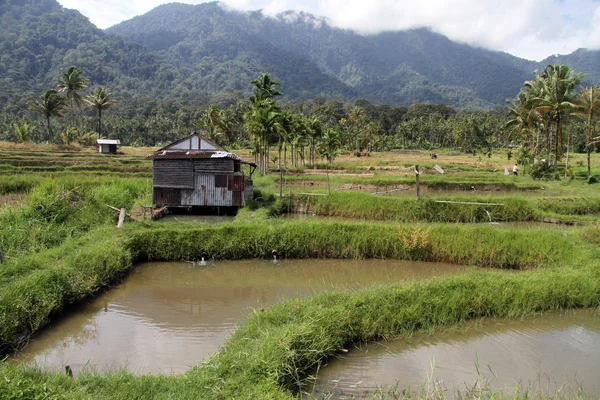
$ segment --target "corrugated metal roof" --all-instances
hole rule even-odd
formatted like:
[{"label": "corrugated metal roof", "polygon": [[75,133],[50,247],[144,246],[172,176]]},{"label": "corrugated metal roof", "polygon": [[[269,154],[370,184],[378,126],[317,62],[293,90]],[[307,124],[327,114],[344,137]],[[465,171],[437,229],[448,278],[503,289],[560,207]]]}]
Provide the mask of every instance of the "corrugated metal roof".
[{"label": "corrugated metal roof", "polygon": [[110,144],[119,145],[121,144],[119,139],[97,139],[97,144]]}]

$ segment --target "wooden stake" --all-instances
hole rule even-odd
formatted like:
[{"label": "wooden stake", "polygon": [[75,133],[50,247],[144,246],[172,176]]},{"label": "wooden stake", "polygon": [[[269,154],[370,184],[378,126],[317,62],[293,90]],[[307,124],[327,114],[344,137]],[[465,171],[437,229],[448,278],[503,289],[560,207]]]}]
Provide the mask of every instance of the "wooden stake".
[{"label": "wooden stake", "polygon": [[420,198],[420,190],[419,175],[420,175],[419,171],[419,167],[417,164],[415,167],[414,173],[415,171],[416,187],[416,194],[418,201]]},{"label": "wooden stake", "polygon": [[120,210],[118,222],[117,228],[121,228],[124,222],[125,216],[126,216],[126,212],[125,208],[121,208]]}]

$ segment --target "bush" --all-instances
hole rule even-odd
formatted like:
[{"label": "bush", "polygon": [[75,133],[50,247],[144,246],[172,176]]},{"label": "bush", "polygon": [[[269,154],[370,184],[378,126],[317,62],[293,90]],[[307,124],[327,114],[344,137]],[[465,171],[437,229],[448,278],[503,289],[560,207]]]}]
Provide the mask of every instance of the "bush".
[{"label": "bush", "polygon": [[531,174],[532,179],[537,180],[560,180],[559,174],[557,170],[554,166],[547,162],[539,162],[532,165]]}]

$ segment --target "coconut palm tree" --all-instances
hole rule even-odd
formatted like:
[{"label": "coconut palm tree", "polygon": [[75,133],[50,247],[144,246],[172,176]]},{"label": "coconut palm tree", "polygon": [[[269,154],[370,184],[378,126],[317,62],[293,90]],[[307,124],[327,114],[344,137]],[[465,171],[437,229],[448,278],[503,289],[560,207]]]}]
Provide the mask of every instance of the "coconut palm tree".
[{"label": "coconut palm tree", "polygon": [[579,102],[581,109],[580,109],[582,116],[586,118],[587,126],[587,167],[588,177],[591,176],[591,169],[590,154],[593,146],[594,128],[594,119],[600,112],[600,88],[596,87],[591,87],[585,88],[579,93]]},{"label": "coconut palm tree", "polygon": [[86,87],[89,80],[85,77],[83,72],[76,67],[72,66],[57,79],[57,91],[65,93],[70,105],[71,114],[74,115],[74,105],[80,107],[83,102],[83,97],[78,93]]},{"label": "coconut palm tree", "polygon": [[[535,97],[529,99],[529,105],[532,109],[547,117],[550,122],[554,125],[554,131],[555,163],[562,153],[564,141],[563,134],[563,126],[566,121],[577,112],[579,107],[575,91],[576,85],[580,83],[585,74],[575,74],[573,70],[567,65],[548,65],[538,79],[539,83],[539,90]],[[567,149],[570,144],[568,139]]]},{"label": "coconut palm tree", "polygon": [[65,110],[66,110],[67,106],[64,98],[59,95],[56,90],[48,90],[37,99],[29,99],[27,102],[31,110],[40,114],[46,118],[48,133],[47,140],[52,140],[53,135],[50,121],[51,117],[62,117]]},{"label": "coconut palm tree", "polygon": [[17,142],[22,143],[28,143],[31,139],[31,137],[35,129],[35,125],[31,124],[24,120],[20,120],[13,124],[14,131]]},{"label": "coconut palm tree", "polygon": [[98,137],[102,136],[101,135],[102,121],[102,111],[113,107],[118,104],[116,100],[112,98],[112,93],[105,87],[100,86],[93,89],[87,97],[86,95],[85,101],[90,107],[98,111]]},{"label": "coconut palm tree", "polygon": [[208,137],[213,140],[217,140],[219,136],[221,136],[225,130],[224,125],[223,112],[215,105],[212,103],[202,115],[198,123],[199,126],[203,128],[206,132]]},{"label": "coconut palm tree", "polygon": [[260,172],[266,175],[268,166],[269,139],[277,133],[277,126],[280,116],[279,110],[274,104],[271,99],[264,99],[254,103],[246,115],[245,128],[253,137],[257,146],[258,161]]},{"label": "coconut palm tree", "polygon": [[330,195],[331,193],[330,183],[329,176],[329,166],[333,161],[337,154],[341,146],[341,142],[339,133],[335,130],[330,128],[323,134],[322,140],[319,144],[318,149],[320,156],[327,159],[326,167],[326,171],[328,184],[328,189]]},{"label": "coconut palm tree", "polygon": [[259,102],[267,99],[271,99],[282,94],[275,88],[280,84],[278,81],[272,80],[269,73],[264,73],[255,80],[251,81],[251,82],[254,87],[254,95],[250,99],[250,103]]},{"label": "coconut palm tree", "polygon": [[310,162],[316,170],[316,162],[315,157],[316,151],[316,147],[318,139],[322,137],[323,131],[323,125],[318,117],[312,117],[307,121],[308,127],[308,133],[310,145]]},{"label": "coconut palm tree", "polygon": [[360,154],[359,138],[362,127],[366,118],[366,114],[364,109],[358,106],[354,106],[349,112],[347,121],[349,125],[353,128],[355,132],[356,146],[356,155],[359,156]]}]

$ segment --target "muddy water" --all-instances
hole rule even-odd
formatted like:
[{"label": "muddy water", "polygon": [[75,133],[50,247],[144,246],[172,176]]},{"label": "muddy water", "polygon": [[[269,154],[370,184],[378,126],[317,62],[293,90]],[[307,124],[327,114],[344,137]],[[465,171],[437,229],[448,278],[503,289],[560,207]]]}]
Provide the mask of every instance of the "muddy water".
[{"label": "muddy water", "polygon": [[88,363],[100,371],[125,367],[135,373],[180,373],[199,363],[218,348],[253,309],[263,308],[285,299],[338,288],[355,288],[371,284],[402,281],[451,274],[461,270],[457,266],[428,263],[415,263],[387,260],[342,261],[338,260],[284,260],[276,264],[269,260],[218,262],[205,266],[188,263],[149,263],[138,266],[122,284],[106,293],[76,308],[34,337],[27,347],[15,358],[16,362],[35,362],[45,368],[61,369],[68,364],[77,372]]},{"label": "muddy water", "polygon": [[[547,396],[552,395],[564,384],[563,393],[576,392],[580,383],[587,394],[600,394],[600,373],[598,368],[600,360],[600,315],[596,309],[563,312],[517,320],[503,320],[497,319],[468,324],[463,327],[430,335],[424,334],[416,335],[409,339],[402,339],[381,343],[363,345],[360,349],[353,349],[341,358],[333,360],[319,371],[313,394],[333,392],[336,397],[366,396],[384,388],[396,387],[398,392],[410,387],[414,388],[424,385],[433,371],[433,382],[442,382],[447,391],[445,396],[452,397],[457,389],[464,390],[480,380],[482,386],[493,390],[502,389],[509,395],[518,385],[534,390],[543,389]],[[478,356],[481,374],[478,376],[475,365]]]}]

